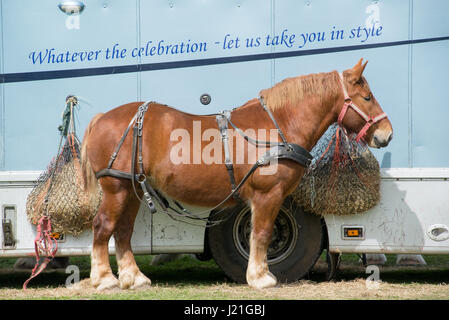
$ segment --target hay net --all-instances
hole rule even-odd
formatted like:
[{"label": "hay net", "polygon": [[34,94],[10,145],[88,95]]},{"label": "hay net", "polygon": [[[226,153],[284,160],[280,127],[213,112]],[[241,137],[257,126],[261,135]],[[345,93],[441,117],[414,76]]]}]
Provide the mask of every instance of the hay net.
[{"label": "hay net", "polygon": [[331,125],[312,150],[311,153],[314,158],[311,165],[306,171],[297,189],[293,192],[292,196],[305,210],[322,216],[331,214],[338,215],[347,215],[365,212],[377,205],[380,200],[380,170],[378,162],[365,143],[361,139],[358,143],[355,139],[356,134],[350,133],[336,123]]},{"label": "hay net", "polygon": [[[84,231],[91,228],[93,219],[98,209],[101,199],[101,194],[95,196],[91,196],[85,192],[81,169],[80,152],[81,145],[76,135],[73,120],[74,107],[78,104],[75,97],[67,97],[67,107],[63,116],[63,124],[58,128],[61,132],[61,139],[57,154],[52,160],[46,169],[38,178],[34,187],[27,198],[26,206],[27,218],[33,224],[37,225],[42,217],[46,216],[51,220],[52,232],[56,233],[69,234],[77,236]],[[99,187],[97,192],[102,193]]]}]

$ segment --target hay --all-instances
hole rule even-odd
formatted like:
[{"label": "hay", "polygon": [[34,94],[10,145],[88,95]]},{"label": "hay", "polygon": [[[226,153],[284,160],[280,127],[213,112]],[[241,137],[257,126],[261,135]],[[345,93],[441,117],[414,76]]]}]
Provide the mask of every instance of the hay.
[{"label": "hay", "polygon": [[[27,217],[30,222],[36,225],[42,216],[46,214],[50,217],[52,225],[52,231],[59,233],[77,236],[84,231],[91,228],[93,219],[101,202],[102,196],[101,188],[97,188],[98,192],[94,195],[90,195],[84,190],[82,178],[81,166],[79,158],[79,143],[76,138],[72,140],[67,139],[60,153],[50,164],[47,169],[38,179],[32,191],[28,196],[26,204]],[[47,196],[48,201],[46,206],[44,201]]]},{"label": "hay", "polygon": [[314,157],[312,164],[304,175],[298,187],[291,196],[307,211],[323,216],[331,214],[338,215],[351,215],[365,212],[377,205],[380,200],[380,170],[378,162],[364,142],[356,142],[353,135],[347,135],[344,130],[337,125],[333,125],[323,136],[311,152]]}]

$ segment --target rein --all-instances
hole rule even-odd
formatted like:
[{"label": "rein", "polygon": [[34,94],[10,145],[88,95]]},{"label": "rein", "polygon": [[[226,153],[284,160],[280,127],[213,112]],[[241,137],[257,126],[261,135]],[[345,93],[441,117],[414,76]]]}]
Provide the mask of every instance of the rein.
[{"label": "rein", "polygon": [[369,116],[363,111],[358,107],[357,107],[349,96],[345,87],[344,83],[343,74],[339,72],[339,77],[342,87],[344,95],[344,104],[342,109],[338,117],[338,124],[344,127],[342,123],[345,116],[350,106],[358,115],[359,115],[364,119],[366,123],[356,136],[356,141],[358,142],[362,139],[363,141],[367,132],[371,126],[378,122],[387,117],[387,114],[384,112],[374,117],[373,116]]}]

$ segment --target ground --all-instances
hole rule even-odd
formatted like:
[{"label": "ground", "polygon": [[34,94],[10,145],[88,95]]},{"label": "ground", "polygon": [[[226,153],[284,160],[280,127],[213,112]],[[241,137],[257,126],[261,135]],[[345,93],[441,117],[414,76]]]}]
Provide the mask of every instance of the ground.
[{"label": "ground", "polygon": [[[173,300],[180,299],[191,300],[202,299],[226,300],[253,299],[263,300],[294,299],[449,299],[449,256],[437,255],[426,255],[427,266],[413,267],[395,267],[395,255],[389,256],[387,264],[379,267],[380,284],[378,288],[370,288],[365,281],[370,275],[362,265],[357,255],[343,255],[341,267],[335,280],[331,282],[324,281],[326,266],[323,256],[306,279],[290,284],[281,284],[277,287],[263,290],[252,289],[246,285],[232,283],[213,261],[200,262],[188,256],[159,266],[150,266],[152,256],[137,256],[136,259],[143,272],[151,278],[153,285],[151,289],[141,290],[122,290],[116,289],[99,293],[89,285],[90,258],[86,257],[73,257],[70,261],[70,265],[76,265],[80,271],[80,283],[72,288],[66,288],[65,284],[68,276],[64,270],[47,271],[30,282],[29,289],[25,291],[21,289],[23,282],[29,277],[29,272],[17,271],[11,269],[16,259],[0,259],[0,299],[132,299]],[[111,257],[112,271],[117,272],[115,258]]]}]

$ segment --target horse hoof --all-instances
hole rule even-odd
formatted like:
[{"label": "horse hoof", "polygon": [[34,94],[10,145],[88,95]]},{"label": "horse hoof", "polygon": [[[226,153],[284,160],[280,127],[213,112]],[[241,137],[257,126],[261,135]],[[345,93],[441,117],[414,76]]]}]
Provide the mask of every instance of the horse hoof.
[{"label": "horse hoof", "polygon": [[132,290],[141,289],[150,289],[151,287],[151,280],[146,277],[141,277],[143,278],[138,278],[130,288]]},{"label": "horse hoof", "polygon": [[112,289],[118,288],[120,283],[119,283],[118,279],[113,276],[110,276],[106,278],[100,280],[98,285],[94,285],[98,291],[102,291]]},{"label": "horse hoof", "polygon": [[247,281],[250,286],[257,289],[262,289],[269,288],[273,287],[277,285],[277,280],[275,276],[270,272],[269,272],[260,277],[252,279]]},{"label": "horse hoof", "polygon": [[424,259],[421,255],[412,255],[402,254],[398,254],[397,256],[396,263],[397,265],[408,266],[415,266],[426,265],[426,261]]},{"label": "horse hoof", "polygon": [[122,272],[119,277],[120,283],[120,287],[123,289],[130,289],[132,290],[137,289],[146,288],[151,286],[151,282],[149,278],[148,278],[139,271],[137,274],[135,274],[131,272]]}]

